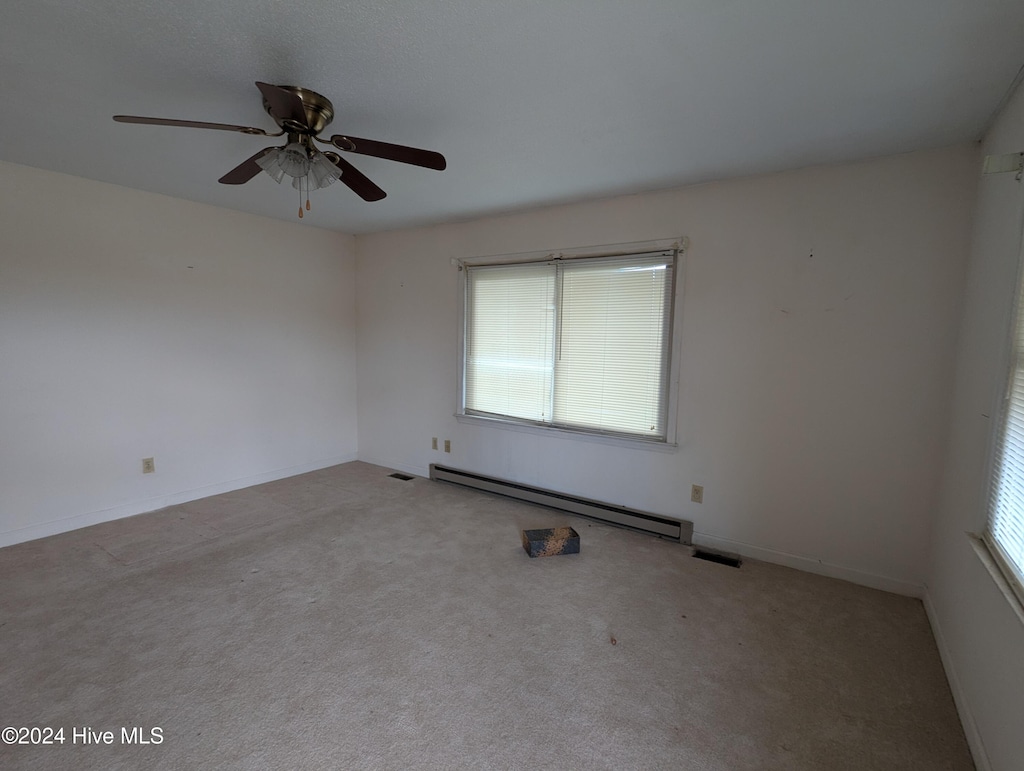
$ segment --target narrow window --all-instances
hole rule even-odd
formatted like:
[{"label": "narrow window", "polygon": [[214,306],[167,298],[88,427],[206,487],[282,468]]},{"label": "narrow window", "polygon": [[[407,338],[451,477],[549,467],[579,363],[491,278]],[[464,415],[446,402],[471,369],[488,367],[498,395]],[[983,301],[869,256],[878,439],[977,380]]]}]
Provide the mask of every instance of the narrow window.
[{"label": "narrow window", "polygon": [[1022,267],[1010,359],[1009,375],[995,451],[988,517],[985,540],[1008,581],[1020,600],[1024,603],[1024,306],[1024,269]]}]

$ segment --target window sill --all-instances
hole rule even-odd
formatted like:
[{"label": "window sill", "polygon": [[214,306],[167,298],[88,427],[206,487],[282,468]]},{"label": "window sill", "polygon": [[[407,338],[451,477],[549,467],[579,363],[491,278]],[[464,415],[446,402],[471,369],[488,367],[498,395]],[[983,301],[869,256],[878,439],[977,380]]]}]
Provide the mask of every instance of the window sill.
[{"label": "window sill", "polygon": [[966,533],[976,554],[1015,613],[1019,621],[1024,625],[1024,606],[1005,576],[1003,572],[989,548],[982,538],[972,533]]},{"label": "window sill", "polygon": [[459,423],[544,436],[603,444],[635,449],[667,453],[675,453],[679,446],[673,442],[663,442],[592,433],[584,431],[526,424],[485,417],[457,413],[455,417]]}]

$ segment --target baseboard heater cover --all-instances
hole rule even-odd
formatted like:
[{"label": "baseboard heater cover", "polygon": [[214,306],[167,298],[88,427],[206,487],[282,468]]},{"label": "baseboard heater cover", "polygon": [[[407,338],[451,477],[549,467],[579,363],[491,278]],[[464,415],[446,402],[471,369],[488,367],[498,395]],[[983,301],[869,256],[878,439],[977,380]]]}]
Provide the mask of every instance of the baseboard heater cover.
[{"label": "baseboard heater cover", "polygon": [[692,540],[693,524],[687,521],[674,520],[641,511],[557,492],[439,465],[430,464],[430,479],[437,481],[443,481],[498,494],[541,505],[566,511],[581,516],[690,545]]}]

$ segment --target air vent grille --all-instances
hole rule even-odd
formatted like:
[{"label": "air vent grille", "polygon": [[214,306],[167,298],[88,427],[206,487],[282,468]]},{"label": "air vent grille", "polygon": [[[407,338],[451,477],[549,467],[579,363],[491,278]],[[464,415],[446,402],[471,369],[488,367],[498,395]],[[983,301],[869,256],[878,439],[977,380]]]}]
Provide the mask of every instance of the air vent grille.
[{"label": "air vent grille", "polygon": [[741,567],[742,561],[739,555],[715,550],[700,548],[694,550],[692,557],[736,568]]}]

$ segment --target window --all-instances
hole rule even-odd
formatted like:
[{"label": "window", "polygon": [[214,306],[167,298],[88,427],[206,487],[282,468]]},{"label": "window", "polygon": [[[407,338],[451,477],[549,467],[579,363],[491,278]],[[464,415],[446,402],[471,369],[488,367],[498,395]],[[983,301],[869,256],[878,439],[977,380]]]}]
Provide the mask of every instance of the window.
[{"label": "window", "polygon": [[997,438],[989,503],[989,517],[984,539],[1018,598],[1024,603],[1024,293],[1024,268],[1019,281],[1016,318],[1012,332],[1012,346],[1010,354],[1008,383],[1001,415],[1000,432]]},{"label": "window", "polygon": [[462,414],[521,423],[668,442],[670,355],[676,250],[665,250],[641,254],[466,267]]}]

